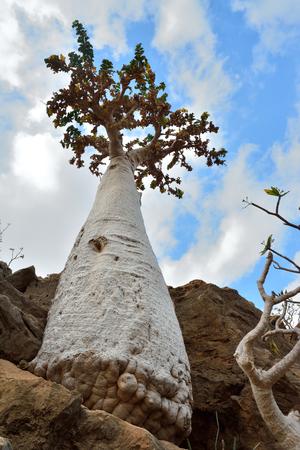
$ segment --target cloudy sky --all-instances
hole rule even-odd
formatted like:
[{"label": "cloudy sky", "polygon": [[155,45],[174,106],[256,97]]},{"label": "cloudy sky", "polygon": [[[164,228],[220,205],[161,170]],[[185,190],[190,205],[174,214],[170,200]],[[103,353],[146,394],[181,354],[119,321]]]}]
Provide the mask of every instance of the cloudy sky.
[{"label": "cloudy sky", "polygon": [[[300,2],[296,0],[163,0],[84,0],[62,0],[2,0],[0,23],[0,86],[1,94],[0,127],[2,136],[0,154],[0,216],[2,227],[11,222],[3,237],[0,258],[9,260],[10,248],[24,247],[25,259],[14,263],[13,269],[34,264],[39,275],[61,271],[77,234],[88,213],[94,198],[98,180],[85,169],[78,170],[68,164],[70,154],[60,146],[61,130],[55,130],[45,112],[45,104],[54,90],[64,86],[65,78],[53,75],[45,66],[42,59],[54,53],[65,54],[74,49],[75,41],[70,24],[77,18],[87,26],[98,58],[111,58],[117,67],[131,58],[135,44],[141,41],[159,80],[166,82],[170,102],[176,107],[187,107],[198,114],[208,110],[220,130],[214,144],[228,149],[227,167],[207,169],[201,161],[193,161],[195,171],[183,175],[184,200],[178,200],[151,190],[143,193],[142,207],[148,233],[168,284],[176,286],[196,278],[237,289],[243,296],[259,304],[255,283],[263,262],[259,254],[261,242],[271,233],[275,235],[277,249],[300,261],[297,231],[292,232],[274,219],[250,207],[243,210],[242,199],[246,197],[269,208],[273,207],[272,198],[265,195],[263,189],[272,185],[291,191],[283,202],[283,212],[290,220],[299,221],[300,189]],[[293,277],[276,271],[268,284],[276,291],[296,282]]]}]

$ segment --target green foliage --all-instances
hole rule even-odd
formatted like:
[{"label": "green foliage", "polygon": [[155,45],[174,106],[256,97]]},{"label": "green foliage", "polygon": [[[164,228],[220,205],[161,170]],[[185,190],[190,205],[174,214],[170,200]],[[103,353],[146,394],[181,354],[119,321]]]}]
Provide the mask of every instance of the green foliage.
[{"label": "green foliage", "polygon": [[284,191],[279,189],[279,188],[272,186],[270,187],[272,188],[264,189],[265,193],[269,195],[278,197],[282,197],[289,193],[289,191],[284,192]]},{"label": "green foliage", "polygon": [[111,76],[113,75],[114,71],[113,65],[111,61],[107,59],[103,59],[100,68],[100,73],[102,72],[104,74]]},{"label": "green foliage", "polygon": [[270,235],[269,235],[266,241],[262,242],[262,244],[264,247],[262,251],[261,250],[260,254],[263,255],[268,251],[271,249],[272,244],[274,241],[273,236],[272,238],[272,234]]},{"label": "green foliage", "polygon": [[78,48],[78,49],[82,56],[81,55],[82,62],[84,62],[93,63],[94,59],[94,53],[92,45],[89,40],[89,38],[85,29],[81,23],[77,20],[75,20],[72,25],[72,28],[74,28],[77,36]]},{"label": "green foliage", "polygon": [[68,72],[68,67],[65,61],[65,57],[62,55],[51,55],[51,56],[45,59],[46,66],[51,69],[54,73],[63,72]]},{"label": "green foliage", "polygon": [[[144,138],[131,139],[123,148],[130,158],[137,148],[147,154],[142,163],[135,171],[135,180],[138,189],[144,190],[144,177],[153,177],[152,187],[181,198],[184,192],[174,185],[180,184],[180,178],[171,176],[168,171],[177,164],[189,171],[193,170],[186,158],[186,152],[191,151],[198,157],[204,156],[208,166],[224,164],[226,149],[209,148],[209,139],[202,139],[205,133],[218,133],[218,128],[209,119],[209,114],[205,111],[199,119],[185,109],[172,110],[167,100],[166,86],[164,82],[156,83],[156,77],[146,57],[141,42],[136,45],[133,59],[116,71],[111,61],[105,58],[98,66],[94,61],[94,52],[86,30],[79,21],[75,20],[72,25],[77,36],[78,50],[69,53],[67,59],[62,55],[52,55],[44,60],[46,64],[54,73],[65,72],[70,75],[70,83],[66,88],[58,90],[47,103],[47,114],[53,118],[54,127],[65,127],[65,132],[61,143],[64,148],[70,148],[74,155],[70,161],[78,167],[84,166],[83,156],[87,146],[95,149],[95,153],[90,153],[90,171],[97,175],[101,174],[99,168],[105,158],[109,155],[110,143],[108,136],[117,135],[120,142],[122,142],[121,130],[132,130],[138,128],[147,129],[152,128],[154,132],[148,132]],[[161,161],[168,155],[172,156],[166,172],[162,168]],[[83,125],[92,126],[92,131],[88,134],[83,133]],[[99,126],[106,130],[107,136],[98,133]]]}]

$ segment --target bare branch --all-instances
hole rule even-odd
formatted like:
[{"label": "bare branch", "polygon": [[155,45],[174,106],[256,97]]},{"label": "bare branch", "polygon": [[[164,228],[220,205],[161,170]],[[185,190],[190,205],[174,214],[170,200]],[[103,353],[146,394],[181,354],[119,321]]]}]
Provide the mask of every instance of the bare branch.
[{"label": "bare branch", "polygon": [[300,293],[300,286],[299,286],[294,289],[290,291],[284,293],[280,295],[273,298],[273,305],[281,303],[286,300],[288,300],[293,297]]},{"label": "bare branch", "polygon": [[264,301],[265,301],[271,298],[270,297],[269,294],[268,296],[264,288],[264,284],[267,276],[269,272],[270,268],[271,265],[273,260],[273,256],[271,252],[269,251],[267,255],[265,265],[262,273],[260,278],[258,279],[257,284],[258,289],[261,296]]},{"label": "bare branch", "polygon": [[287,301],[284,301],[284,305],[281,313],[277,320],[276,319],[275,328],[276,330],[280,328],[280,326],[284,319],[286,314],[287,308]]},{"label": "bare branch", "polygon": [[[139,165],[143,165],[144,162],[149,158],[149,154],[154,147],[161,135],[161,127],[159,124],[155,124],[155,133],[153,139],[146,146],[135,149],[130,150],[128,153],[129,158],[133,161],[135,166]],[[162,158],[161,153],[157,153],[157,160],[163,159]],[[153,155],[150,156],[153,158]]]},{"label": "bare branch", "polygon": [[300,329],[298,328],[287,329],[283,328],[277,328],[279,329],[270,330],[263,335],[263,339],[265,340],[272,336],[279,335],[289,335],[294,334],[300,337]]},{"label": "bare branch", "polygon": [[15,255],[14,251],[15,253],[15,249],[14,248],[10,248],[11,252],[11,258],[7,265],[10,267],[11,263],[16,260],[19,259],[23,259],[24,257],[23,251],[23,247],[21,247]]},{"label": "bare branch", "polygon": [[300,230],[300,225],[297,225],[291,222],[290,222],[278,213],[276,211],[274,212],[267,209],[255,203],[251,202],[250,203],[251,205],[263,211],[268,214],[276,217],[284,223],[284,224],[296,229]]},{"label": "bare branch", "polygon": [[132,106],[128,112],[123,116],[121,120],[114,122],[114,128],[120,130],[124,128],[124,127],[128,128],[126,126],[127,122],[131,117],[134,112],[139,108],[139,104],[137,102],[136,104]]},{"label": "bare branch", "polygon": [[300,272],[300,266],[296,264],[293,260],[289,258],[284,255],[281,254],[272,248],[270,248],[270,251],[274,254],[275,254],[283,259],[284,259],[296,267],[297,271],[295,271],[291,269],[283,268],[279,265],[277,261],[274,261],[274,264],[278,267],[275,267],[275,268],[288,271],[297,273]]},{"label": "bare branch", "polygon": [[275,212],[278,216],[279,213],[279,209],[280,203],[282,196],[280,195],[279,194],[276,205]]},{"label": "bare branch", "polygon": [[292,269],[281,266],[277,261],[273,261],[273,266],[276,270],[280,270],[292,273],[298,273],[296,274],[300,273],[300,270]]},{"label": "bare branch", "polygon": [[[300,329],[295,328],[293,331],[299,337],[297,342],[289,353],[275,364],[269,370],[265,371],[265,378],[270,386],[273,386],[287,371],[290,368],[294,365],[294,363],[298,361],[300,357]],[[283,328],[281,334],[291,334],[291,330],[285,330]],[[275,334],[279,334],[280,330],[271,330],[276,332]]]}]

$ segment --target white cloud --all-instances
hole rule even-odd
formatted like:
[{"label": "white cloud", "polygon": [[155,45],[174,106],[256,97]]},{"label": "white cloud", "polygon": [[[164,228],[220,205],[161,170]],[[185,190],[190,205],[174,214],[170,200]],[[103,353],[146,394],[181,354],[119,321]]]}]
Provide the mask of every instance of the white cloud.
[{"label": "white cloud", "polygon": [[[43,186],[43,190],[37,188],[35,184],[28,182],[16,175],[11,171],[0,175],[0,193],[1,217],[3,224],[10,221],[11,225],[5,234],[1,248],[1,259],[9,260],[9,247],[17,248],[24,247],[25,259],[13,264],[13,269],[34,264],[39,275],[61,271],[74,242],[76,236],[80,228],[86,219],[93,202],[98,180],[89,173],[87,169],[78,170],[67,164],[66,157],[59,169],[59,175],[60,189],[54,189],[50,186]],[[36,171],[41,168],[36,166]]]},{"label": "white cloud", "polygon": [[[187,283],[190,279],[198,278],[221,285],[228,284],[236,280],[253,268],[259,257],[260,244],[268,235],[273,234],[276,238],[276,246],[280,251],[286,243],[284,238],[286,229],[279,220],[260,211],[253,207],[242,209],[241,200],[248,195],[250,200],[270,210],[274,210],[275,204],[274,198],[264,194],[263,189],[270,186],[275,185],[290,192],[282,201],[282,215],[291,220],[298,220],[299,214],[298,210],[300,194],[299,178],[300,156],[300,136],[299,129],[300,114],[288,121],[286,140],[281,143],[275,143],[267,154],[261,157],[261,163],[267,155],[270,159],[269,165],[273,171],[266,170],[264,174],[260,174],[258,179],[253,161],[260,167],[259,149],[252,145],[242,147],[235,159],[228,164],[224,176],[220,174],[214,190],[205,196],[197,216],[200,224],[196,243],[177,261],[164,257],[162,261],[162,267],[168,283],[172,285]],[[299,280],[294,282],[292,286],[299,282]]]},{"label": "white cloud", "polygon": [[289,44],[299,38],[300,33],[299,29],[300,19],[300,4],[298,0],[232,0],[231,4],[234,12],[244,12],[247,24],[258,32],[259,40],[253,51],[254,61],[254,68],[258,70],[265,70],[271,67],[268,57],[270,55],[275,55],[284,52]]},{"label": "white cloud", "polygon": [[65,162],[57,140],[48,133],[31,135],[22,132],[17,134],[13,142],[12,173],[24,182],[43,191],[57,189],[60,187],[59,182],[59,172],[61,165]]},{"label": "white cloud", "polygon": [[29,122],[34,123],[32,122],[37,122],[39,123],[45,119],[45,103],[47,102],[41,102],[43,101],[39,100],[35,102],[34,106],[28,110],[28,118]]},{"label": "white cloud", "polygon": [[226,106],[226,102],[234,89],[233,83],[224,68],[224,58],[216,52],[216,37],[211,28],[208,18],[207,2],[199,2],[195,0],[190,0],[183,2],[179,0],[167,0],[158,4],[156,15],[156,30],[153,43],[158,50],[166,54],[170,68],[170,78],[172,85],[189,97],[193,111],[198,114],[204,111],[218,113]]},{"label": "white cloud", "polygon": [[0,28],[0,33],[1,37],[0,44],[0,58],[1,64],[0,69],[0,79],[10,83],[13,86],[17,86],[20,84],[20,80],[18,72],[19,67],[25,58],[24,51],[25,46],[18,22],[12,13],[11,7],[7,1],[6,1],[1,5]]},{"label": "white cloud", "polygon": [[43,59],[53,53],[67,53],[75,47],[70,23],[77,18],[89,26],[89,34],[93,34],[95,47],[100,49],[107,44],[117,54],[127,51],[126,27],[130,22],[140,19],[144,11],[143,2],[138,0],[110,1],[87,0],[83,9],[81,1],[69,0],[54,0],[50,2],[43,0],[4,0],[1,5],[0,31],[1,35],[0,48],[0,79],[4,92],[10,92],[9,96],[4,97],[0,115],[5,128],[2,134],[0,184],[1,219],[12,223],[2,247],[1,258],[9,258],[5,248],[24,246],[25,259],[15,264],[15,268],[21,265],[35,264],[40,274],[61,270],[76,235],[87,215],[95,194],[97,179],[85,170],[78,171],[67,164],[71,154],[61,148],[59,142],[63,130],[56,132],[45,112],[45,103],[52,93],[65,85],[66,75],[54,75],[44,66]]},{"label": "white cloud", "polygon": [[289,25],[293,25],[298,23],[300,15],[300,5],[298,0],[285,0],[284,2],[280,0],[232,0],[232,8],[236,11],[244,11],[246,14],[248,22],[252,25],[258,27],[271,26],[274,24],[279,24],[282,22]]},{"label": "white cloud", "polygon": [[209,25],[204,5],[192,0],[185,2],[178,0],[169,0],[159,3],[157,14],[157,24],[156,33],[154,39],[154,45],[164,51],[170,52],[182,48],[198,39],[205,40],[205,43],[208,44],[208,51],[214,47],[215,41],[215,37]]},{"label": "white cloud", "polygon": [[[197,237],[197,241],[179,261],[173,261],[167,258],[163,261],[162,266],[168,282],[173,285],[187,282],[191,279],[198,278],[221,285],[228,284],[243,275],[254,265],[258,258],[259,245],[265,237],[273,232],[279,234],[280,227],[268,216],[261,215],[253,208],[242,209],[242,200],[248,194],[259,203],[263,203],[262,192],[265,185],[257,180],[254,169],[251,169],[250,159],[257,150],[254,146],[246,146],[241,148],[235,160],[230,163],[222,178],[221,169],[215,169],[219,171],[218,181],[213,191],[205,196],[198,214],[200,225]],[[259,219],[259,226],[256,225]]]}]

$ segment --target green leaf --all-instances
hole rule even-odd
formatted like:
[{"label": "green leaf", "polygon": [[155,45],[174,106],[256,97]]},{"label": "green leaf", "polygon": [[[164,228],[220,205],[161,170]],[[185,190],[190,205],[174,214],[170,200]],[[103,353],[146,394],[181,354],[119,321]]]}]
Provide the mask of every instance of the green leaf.
[{"label": "green leaf", "polygon": [[149,142],[151,142],[154,137],[152,134],[148,134],[145,139]]},{"label": "green leaf", "polygon": [[278,188],[273,186],[272,185],[270,189],[264,189],[264,190],[266,194],[279,197],[280,196],[282,191]]},{"label": "green leaf", "polygon": [[262,251],[259,253],[262,255],[264,255],[267,251],[271,249],[271,246],[274,241],[273,236],[272,238],[272,234],[267,238],[268,239],[261,244],[265,246],[264,247]]},{"label": "green leaf", "polygon": [[180,199],[183,197],[184,193],[184,191],[180,190],[182,189],[176,188],[175,191],[175,196]]},{"label": "green leaf", "polygon": [[62,55],[52,55],[47,58],[44,59],[44,61],[47,67],[51,69],[54,73],[63,72],[67,72],[70,70],[69,69],[65,62],[65,58],[64,55],[60,54]]},{"label": "green leaf", "polygon": [[103,59],[100,67],[100,71],[102,71],[109,75],[111,75],[115,72],[114,71],[113,65],[111,61],[107,59]]}]

